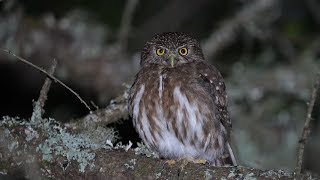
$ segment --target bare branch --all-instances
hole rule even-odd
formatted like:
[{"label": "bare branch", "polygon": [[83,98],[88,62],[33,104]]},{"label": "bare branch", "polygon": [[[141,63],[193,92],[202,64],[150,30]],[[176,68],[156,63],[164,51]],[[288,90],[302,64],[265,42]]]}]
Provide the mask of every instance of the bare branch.
[{"label": "bare branch", "polygon": [[[46,78],[45,82],[40,92],[40,95],[38,100],[41,108],[43,109],[45,102],[47,99],[47,94],[50,88],[51,84],[51,82],[52,82],[50,78]],[[57,66],[57,62],[54,58],[53,60],[53,63],[49,71],[47,72],[52,75],[53,75],[56,67]]]},{"label": "bare branch", "polygon": [[[104,126],[121,120],[125,120],[128,119],[128,114],[129,116],[128,109],[128,95],[129,87],[127,87],[127,88],[123,94],[112,100],[111,100],[109,105],[105,108],[96,110],[91,113],[80,119],[76,120],[75,124],[82,126],[80,125],[84,126],[79,128],[87,128],[89,124],[96,126]],[[74,127],[77,126],[69,122],[70,126]]]},{"label": "bare branch", "polygon": [[[45,80],[44,85],[43,85],[38,99],[34,104],[33,115],[32,113],[31,121],[35,122],[37,119],[41,119],[44,112],[44,110],[43,108],[47,99],[47,95],[51,85],[52,80],[51,79],[47,77]],[[51,75],[53,75],[56,67],[57,66],[57,62],[54,58],[53,63],[49,71],[47,72]]]},{"label": "bare branch", "polygon": [[305,120],[304,126],[299,143],[298,151],[297,164],[295,171],[298,174],[300,174],[302,169],[303,157],[306,141],[310,134],[310,122],[312,119],[312,114],[314,107],[315,102],[317,97],[317,93],[319,92],[320,86],[320,74],[318,74],[317,77],[316,81],[313,88],[311,96],[311,100],[308,106],[306,119]]},{"label": "bare branch", "polygon": [[48,77],[56,82],[60,84],[68,90],[77,97],[80,101],[80,102],[84,104],[89,111],[91,111],[90,107],[87,104],[80,96],[80,95],[73,90],[68,86],[58,79],[44,70],[44,69],[35,65],[23,58],[17,55],[6,49],[4,49],[0,48],[0,50],[1,50],[15,57],[19,60],[28,65],[38,70],[43,73]]}]

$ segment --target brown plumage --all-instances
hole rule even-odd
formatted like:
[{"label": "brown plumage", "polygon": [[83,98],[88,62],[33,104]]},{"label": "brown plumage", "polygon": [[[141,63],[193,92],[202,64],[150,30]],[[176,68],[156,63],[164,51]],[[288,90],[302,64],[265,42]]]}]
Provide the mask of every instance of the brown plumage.
[{"label": "brown plumage", "polygon": [[231,124],[227,109],[227,98],[224,81],[220,73],[216,68],[205,61],[203,54],[198,41],[188,35],[182,33],[170,32],[156,35],[149,41],[145,45],[141,54],[141,69],[137,75],[135,81],[130,90],[129,111],[132,117],[135,128],[146,145],[151,149],[158,152],[164,158],[172,159],[207,160],[212,164],[217,166],[228,165],[237,165],[229,143]]}]

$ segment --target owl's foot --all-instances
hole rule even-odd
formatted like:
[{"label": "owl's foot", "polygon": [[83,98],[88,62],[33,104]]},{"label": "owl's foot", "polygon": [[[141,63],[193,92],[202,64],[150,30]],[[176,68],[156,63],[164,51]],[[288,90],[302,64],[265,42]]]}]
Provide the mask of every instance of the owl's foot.
[{"label": "owl's foot", "polygon": [[203,159],[182,159],[178,160],[170,159],[171,160],[167,160],[165,163],[169,165],[173,165],[177,163],[177,161],[182,161],[182,165],[184,165],[184,166],[188,164],[190,162],[197,164],[201,164],[205,165],[207,162],[207,160]]},{"label": "owl's foot", "polygon": [[176,160],[170,159],[171,160],[166,160],[168,161],[164,162],[170,166],[174,165],[175,163],[176,165]]},{"label": "owl's foot", "polygon": [[183,159],[180,167],[180,170],[183,171],[183,170],[188,164],[190,162],[197,164],[201,164],[205,165],[207,161],[203,159],[190,159],[192,160],[188,159]]},{"label": "owl's foot", "polygon": [[191,162],[192,163],[205,165],[207,161],[203,159],[190,159],[192,160],[188,159],[183,159],[181,165],[179,167],[178,174],[179,174],[184,171],[184,169],[188,164],[189,163]]},{"label": "owl's foot", "polygon": [[208,162],[204,159],[194,159],[196,160],[192,160],[190,161],[196,164],[203,164],[204,165]]}]

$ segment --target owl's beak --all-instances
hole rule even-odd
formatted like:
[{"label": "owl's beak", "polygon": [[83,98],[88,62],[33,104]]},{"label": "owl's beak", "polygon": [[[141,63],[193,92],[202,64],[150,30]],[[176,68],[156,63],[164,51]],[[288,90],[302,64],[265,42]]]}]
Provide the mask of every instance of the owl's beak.
[{"label": "owl's beak", "polygon": [[169,54],[168,59],[172,68],[173,68],[175,64],[175,60],[176,56],[175,54]]}]

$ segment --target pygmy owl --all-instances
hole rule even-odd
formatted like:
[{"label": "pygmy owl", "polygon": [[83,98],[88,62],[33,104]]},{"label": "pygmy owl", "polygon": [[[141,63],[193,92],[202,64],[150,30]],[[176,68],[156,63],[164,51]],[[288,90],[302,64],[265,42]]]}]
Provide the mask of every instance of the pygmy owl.
[{"label": "pygmy owl", "polygon": [[175,32],[169,32],[155,35],[150,41],[146,42],[141,54],[141,69],[136,76],[135,80],[130,90],[129,111],[133,119],[133,124],[144,143],[152,150],[158,152],[161,157],[171,159],[205,160],[216,166],[228,165],[236,165],[236,161],[229,143],[230,136],[231,124],[227,109],[227,98],[225,86],[222,76],[214,66],[205,61],[202,50],[198,41],[186,34]]}]

